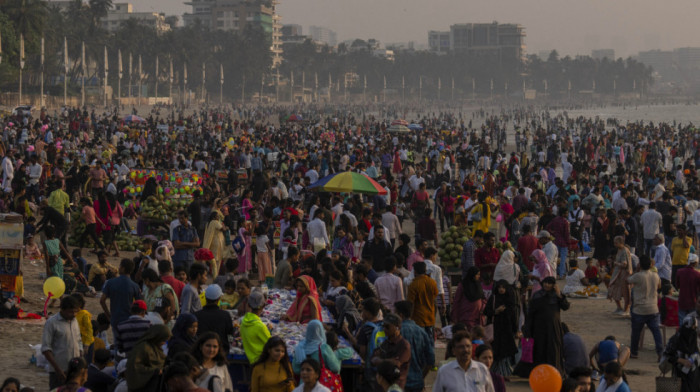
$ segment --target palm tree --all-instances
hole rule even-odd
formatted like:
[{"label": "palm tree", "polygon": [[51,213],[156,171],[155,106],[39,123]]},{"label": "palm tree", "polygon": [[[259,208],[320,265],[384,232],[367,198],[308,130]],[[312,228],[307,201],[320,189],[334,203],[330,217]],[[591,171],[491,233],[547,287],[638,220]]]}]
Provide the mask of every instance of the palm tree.
[{"label": "palm tree", "polygon": [[112,0],[89,0],[90,10],[92,14],[93,18],[93,23],[99,25],[99,19],[103,17],[107,16],[108,12],[113,6]]},{"label": "palm tree", "polygon": [[10,20],[14,23],[15,28],[18,34],[22,34],[25,38],[30,39],[38,37],[42,34],[47,13],[46,1],[38,0],[7,0],[0,5],[0,10],[8,15]]}]

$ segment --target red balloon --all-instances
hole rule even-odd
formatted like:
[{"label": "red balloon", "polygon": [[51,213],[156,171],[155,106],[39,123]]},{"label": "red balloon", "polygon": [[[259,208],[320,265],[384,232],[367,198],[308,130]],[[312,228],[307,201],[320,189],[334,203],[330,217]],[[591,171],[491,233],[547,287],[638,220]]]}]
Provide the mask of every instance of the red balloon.
[{"label": "red balloon", "polygon": [[562,382],[562,377],[558,370],[553,366],[545,364],[542,364],[535,367],[530,374],[529,379],[529,384],[533,392],[557,392],[561,390]]}]

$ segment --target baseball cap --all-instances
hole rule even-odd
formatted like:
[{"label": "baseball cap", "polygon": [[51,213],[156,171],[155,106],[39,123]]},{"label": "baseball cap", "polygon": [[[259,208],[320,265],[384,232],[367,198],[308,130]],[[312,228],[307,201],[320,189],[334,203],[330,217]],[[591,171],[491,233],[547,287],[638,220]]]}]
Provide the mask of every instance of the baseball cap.
[{"label": "baseball cap", "polygon": [[699,262],[699,258],[698,255],[694,254],[690,254],[688,258],[687,265],[689,265],[694,264]]},{"label": "baseball cap", "polygon": [[252,309],[259,309],[263,307],[265,303],[264,297],[261,291],[256,289],[252,290],[248,297],[248,304],[251,308]]},{"label": "baseball cap", "polygon": [[538,238],[551,238],[551,234],[546,230],[543,230],[538,233]]},{"label": "baseball cap", "polygon": [[135,302],[134,300],[134,305],[138,306],[138,308],[145,311],[148,309],[146,304],[145,301],[141,300],[136,300]]},{"label": "baseball cap", "polygon": [[217,284],[210,284],[205,290],[205,298],[208,300],[218,300],[222,295],[222,291],[221,287]]}]

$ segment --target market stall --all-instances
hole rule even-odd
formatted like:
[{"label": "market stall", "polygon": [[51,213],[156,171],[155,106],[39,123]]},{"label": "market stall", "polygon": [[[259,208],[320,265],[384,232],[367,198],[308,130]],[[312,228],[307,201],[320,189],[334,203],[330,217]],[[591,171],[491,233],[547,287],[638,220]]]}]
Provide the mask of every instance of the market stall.
[{"label": "market stall", "polygon": [[[268,327],[272,336],[280,336],[286,343],[290,360],[293,360],[295,346],[304,339],[306,332],[306,324],[293,323],[280,320],[291,306],[297,294],[294,290],[281,290],[273,289],[268,292],[266,307],[261,315],[261,319]],[[236,391],[248,391],[250,387],[250,376],[253,371],[240,343],[232,347],[228,356],[230,374],[232,379],[238,381],[233,385]],[[359,385],[359,378],[362,373],[363,364],[359,354],[352,349],[352,357],[342,361],[341,375],[345,391],[353,391],[355,386]],[[322,323],[327,324],[335,323],[333,317],[326,307],[322,308]],[[351,344],[340,335],[338,348],[352,348]],[[231,311],[234,319],[234,325],[240,325],[240,318],[236,311]]]}]

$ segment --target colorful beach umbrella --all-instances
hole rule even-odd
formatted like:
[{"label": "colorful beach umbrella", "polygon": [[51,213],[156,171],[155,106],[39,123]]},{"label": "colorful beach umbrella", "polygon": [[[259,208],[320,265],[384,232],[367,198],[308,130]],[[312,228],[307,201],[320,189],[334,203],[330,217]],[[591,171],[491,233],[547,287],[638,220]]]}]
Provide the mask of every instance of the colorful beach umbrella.
[{"label": "colorful beach umbrella", "polygon": [[411,130],[423,130],[423,126],[417,123],[413,123],[407,126]]},{"label": "colorful beach umbrella", "polygon": [[375,195],[386,195],[387,191],[378,183],[364,174],[348,171],[327,176],[308,186],[307,189],[329,192],[356,193]]},{"label": "colorful beach umbrella", "polygon": [[286,121],[289,122],[298,122],[303,121],[303,119],[301,115],[296,114],[292,114],[286,118]]},{"label": "colorful beach umbrella", "polygon": [[392,125],[386,129],[386,132],[391,133],[407,133],[411,131],[408,127],[401,125]]},{"label": "colorful beach umbrella", "polygon": [[134,122],[145,123],[146,121],[145,119],[139,116],[135,115],[128,115],[124,117],[124,121],[128,123],[129,122]]},{"label": "colorful beach umbrella", "polygon": [[400,119],[399,119],[392,121],[391,124],[392,125],[408,126],[409,124],[406,120]]}]

